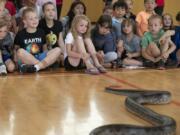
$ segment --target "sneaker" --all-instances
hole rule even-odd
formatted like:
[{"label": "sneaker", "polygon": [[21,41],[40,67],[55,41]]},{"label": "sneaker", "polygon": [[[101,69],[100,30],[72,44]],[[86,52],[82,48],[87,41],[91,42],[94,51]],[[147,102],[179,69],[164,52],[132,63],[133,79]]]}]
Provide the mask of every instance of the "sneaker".
[{"label": "sneaker", "polygon": [[165,64],[165,67],[169,68],[173,68],[177,67],[178,64],[175,60],[169,59],[168,58]]},{"label": "sneaker", "polygon": [[121,58],[118,58],[114,61],[116,61],[117,68],[121,68],[123,64]]},{"label": "sneaker", "polygon": [[36,72],[36,67],[35,69],[34,65],[32,65],[22,64],[20,67],[20,72],[23,73],[31,73]]},{"label": "sneaker", "polygon": [[144,59],[143,64],[144,67],[153,68],[155,67],[155,63],[151,61],[147,60],[145,60]]},{"label": "sneaker", "polygon": [[164,70],[165,68],[165,63],[162,59],[155,64],[157,64],[157,68],[161,70]]},{"label": "sneaker", "polygon": [[1,66],[0,64],[0,75],[7,75],[7,72],[6,67],[3,63]]}]

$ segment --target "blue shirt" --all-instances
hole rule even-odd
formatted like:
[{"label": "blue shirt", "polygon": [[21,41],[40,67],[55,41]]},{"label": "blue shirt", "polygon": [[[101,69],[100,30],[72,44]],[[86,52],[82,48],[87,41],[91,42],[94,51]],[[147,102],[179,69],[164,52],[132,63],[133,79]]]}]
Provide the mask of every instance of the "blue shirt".
[{"label": "blue shirt", "polygon": [[175,44],[176,45],[176,49],[170,56],[171,59],[176,60],[177,60],[176,55],[177,50],[179,50],[180,48],[180,26],[177,26],[175,29],[175,34],[172,38],[172,40]]}]

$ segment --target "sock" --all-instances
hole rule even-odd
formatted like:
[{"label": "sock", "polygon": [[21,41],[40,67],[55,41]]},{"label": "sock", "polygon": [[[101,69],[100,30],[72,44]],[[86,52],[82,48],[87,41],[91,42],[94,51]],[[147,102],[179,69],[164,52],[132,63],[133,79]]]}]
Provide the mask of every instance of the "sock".
[{"label": "sock", "polygon": [[33,66],[36,68],[36,71],[39,71],[40,69],[39,65],[36,64],[36,65]]}]

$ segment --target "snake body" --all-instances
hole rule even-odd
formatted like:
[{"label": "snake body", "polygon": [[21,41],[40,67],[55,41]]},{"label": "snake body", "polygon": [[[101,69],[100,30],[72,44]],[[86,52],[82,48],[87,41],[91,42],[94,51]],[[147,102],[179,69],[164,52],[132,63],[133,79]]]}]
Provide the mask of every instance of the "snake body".
[{"label": "snake body", "polygon": [[171,117],[159,114],[148,108],[143,106],[145,104],[164,104],[169,103],[171,98],[171,94],[167,91],[160,91],[140,90],[120,89],[115,89],[108,87],[107,87],[105,91],[114,94],[124,95],[128,97],[126,99],[125,101],[125,105],[128,111],[149,122],[152,123],[152,126],[141,126],[133,125],[115,124],[111,124],[98,127],[93,130],[90,134],[91,135],[175,135],[176,133],[176,121],[172,118]]}]

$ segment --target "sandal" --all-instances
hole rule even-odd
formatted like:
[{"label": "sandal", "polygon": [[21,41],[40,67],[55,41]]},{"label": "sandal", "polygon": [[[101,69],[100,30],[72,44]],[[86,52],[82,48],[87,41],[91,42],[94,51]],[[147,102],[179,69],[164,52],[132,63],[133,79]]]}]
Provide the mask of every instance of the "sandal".
[{"label": "sandal", "polygon": [[106,73],[107,71],[103,66],[100,66],[96,68],[98,69],[100,73]]},{"label": "sandal", "polygon": [[86,69],[85,72],[85,73],[93,75],[97,75],[100,74],[99,70],[96,68],[88,68],[90,69]]}]

